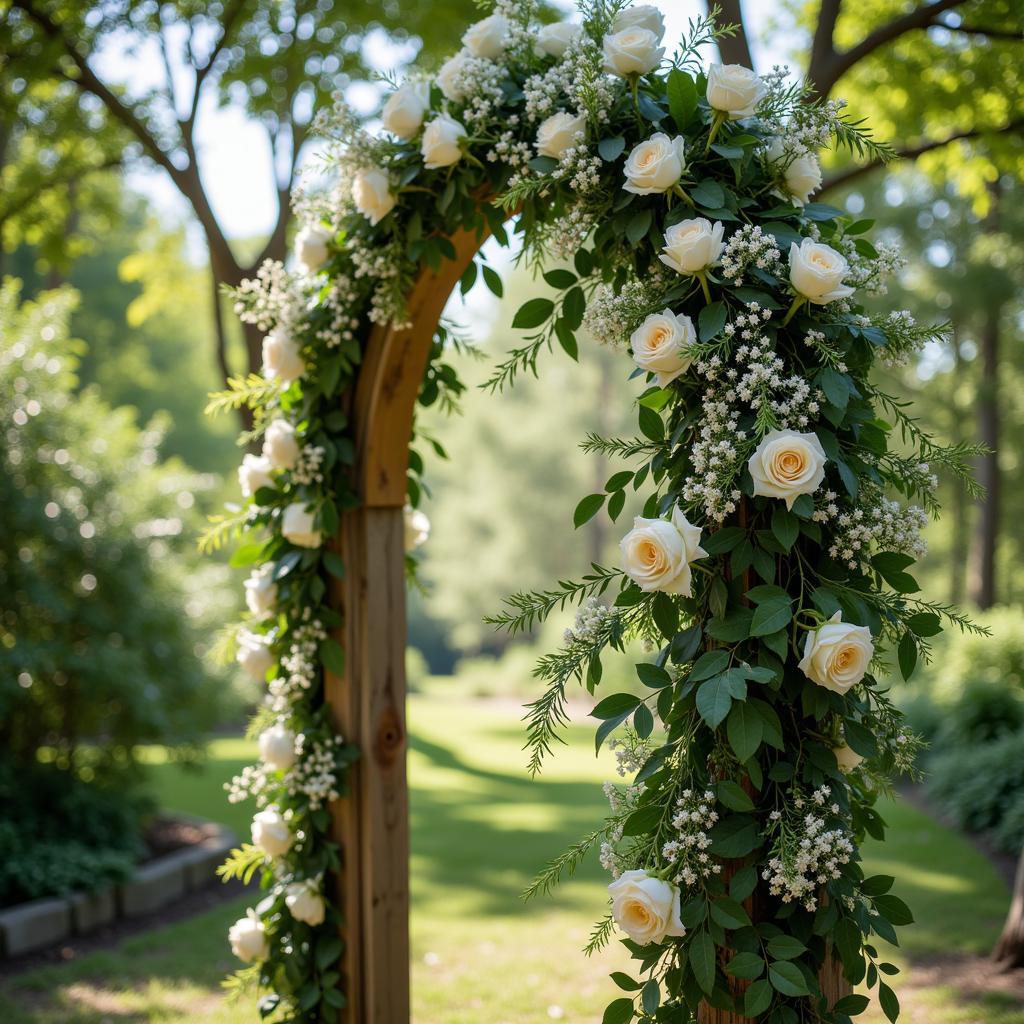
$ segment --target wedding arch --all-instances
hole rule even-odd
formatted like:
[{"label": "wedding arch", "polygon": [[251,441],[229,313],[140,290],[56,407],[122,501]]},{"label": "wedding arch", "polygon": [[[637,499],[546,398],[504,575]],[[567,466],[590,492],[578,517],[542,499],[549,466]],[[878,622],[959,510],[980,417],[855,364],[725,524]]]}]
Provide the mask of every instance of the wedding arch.
[{"label": "wedding arch", "polygon": [[[260,1015],[274,1021],[400,1024],[408,1020],[408,826],[405,757],[405,587],[424,533],[417,406],[456,400],[461,386],[446,354],[459,343],[439,320],[450,293],[480,278],[499,295],[502,283],[479,250],[489,234],[506,243],[510,221],[549,290],[522,305],[512,324],[528,336],[495,370],[490,386],[500,390],[556,346],[575,359],[580,341],[620,345],[638,383],[636,438],[587,438],[583,446],[629,465],[574,508],[577,527],[600,513],[618,521],[630,490],[645,504],[621,540],[621,567],[597,566],[544,592],[514,595],[492,621],[515,635],[563,607],[577,607],[576,624],[535,672],[543,690],[526,712],[530,768],[537,771],[565,721],[566,686],[577,683],[596,699],[597,746],[614,745],[624,785],[607,785],[610,814],[591,836],[541,872],[534,889],[546,892],[593,847],[610,873],[610,912],[596,925],[588,953],[620,933],[636,967],[618,975],[603,1022],[850,1022],[869,1002],[849,989],[864,982],[893,1021],[899,1009],[875,935],[890,942],[911,916],[885,876],[864,877],[857,847],[885,831],[874,804],[894,773],[911,769],[916,746],[876,675],[888,650],[908,677],[945,619],[973,628],[956,610],[920,599],[909,566],[925,552],[919,530],[936,510],[934,464],[963,477],[969,448],[942,448],[869,375],[876,357],[900,362],[944,329],[859,305],[857,292],[880,292],[899,254],[864,237],[873,224],[811,199],[822,182],[816,152],[830,145],[888,155],[838,103],[816,101],[780,69],[763,78],[740,66],[702,66],[697,52],[729,28],[700,18],[667,60],[660,12],[620,0],[582,0],[579,21],[539,25],[532,0],[500,0],[434,76],[416,73],[390,93],[374,136],[341,104],[318,120],[332,150],[332,186],[295,197],[302,220],[294,270],[270,263],[235,293],[238,314],[265,332],[263,374],[233,381],[212,407],[250,406],[255,422],[239,474],[245,504],[213,525],[209,544],[241,534],[232,564],[255,566],[246,584],[247,617],[236,637],[238,662],[269,689],[253,728],[261,759],[232,782],[230,799],[256,799],[252,836],[223,866],[224,877],[259,878],[264,897],[230,931],[231,948],[246,964],[231,983],[258,989]],[[646,642],[631,691],[601,695],[603,653]]]}]

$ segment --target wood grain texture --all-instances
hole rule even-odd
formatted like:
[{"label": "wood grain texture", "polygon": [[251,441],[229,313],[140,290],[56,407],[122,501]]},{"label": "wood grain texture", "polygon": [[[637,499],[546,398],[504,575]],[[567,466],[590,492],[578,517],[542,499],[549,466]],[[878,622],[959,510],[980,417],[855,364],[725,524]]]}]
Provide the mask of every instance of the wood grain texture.
[{"label": "wood grain texture", "polygon": [[327,675],[325,696],[343,736],[358,745],[362,755],[350,773],[350,792],[331,808],[334,838],[341,845],[343,869],[335,882],[344,919],[343,938],[347,941],[341,965],[349,1006],[339,1014],[342,1024],[406,1024],[409,1019],[409,837],[406,765],[405,684],[404,662],[406,639],[403,514],[401,507],[359,509],[343,516],[339,545],[346,563],[346,578],[335,583],[333,596],[345,619],[336,637],[345,649],[346,669],[343,678]]}]

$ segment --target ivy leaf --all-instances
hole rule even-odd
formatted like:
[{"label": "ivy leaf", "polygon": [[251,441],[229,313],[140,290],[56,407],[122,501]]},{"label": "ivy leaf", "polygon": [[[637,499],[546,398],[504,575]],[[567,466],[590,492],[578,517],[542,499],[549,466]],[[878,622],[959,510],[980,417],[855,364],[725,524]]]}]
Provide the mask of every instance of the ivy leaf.
[{"label": "ivy leaf", "polygon": [[512,325],[513,329],[529,329],[538,327],[551,317],[554,311],[554,302],[546,298],[534,298],[529,300],[521,306],[515,315]]},{"label": "ivy leaf", "polygon": [[695,935],[690,944],[689,953],[689,961],[695,977],[701,989],[709,995],[713,991],[716,969],[716,962],[715,945],[709,933],[704,930]]},{"label": "ivy leaf", "polygon": [[604,504],[605,498],[604,494],[595,493],[585,497],[577,504],[573,517],[574,525],[577,529],[594,517]]}]

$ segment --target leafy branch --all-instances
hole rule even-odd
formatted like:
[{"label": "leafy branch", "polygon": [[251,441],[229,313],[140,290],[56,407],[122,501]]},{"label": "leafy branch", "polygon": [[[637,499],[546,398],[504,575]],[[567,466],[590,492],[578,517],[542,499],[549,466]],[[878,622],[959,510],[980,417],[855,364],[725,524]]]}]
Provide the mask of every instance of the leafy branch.
[{"label": "leafy branch", "polygon": [[613,932],[614,922],[611,913],[608,913],[594,928],[584,950],[585,955],[589,957],[604,947],[609,942]]},{"label": "leafy branch", "polygon": [[547,896],[561,880],[563,873],[572,878],[587,854],[595,844],[609,834],[614,826],[616,819],[609,819],[603,826],[586,836],[546,865],[521,894],[522,900],[529,900],[540,894]]},{"label": "leafy branch", "polygon": [[610,458],[614,457],[627,459],[642,455],[652,456],[662,449],[662,445],[643,438],[635,437],[630,439],[612,438],[606,438],[593,432],[588,432],[585,439],[579,446],[584,453],[591,454],[599,454]]},{"label": "leafy branch", "polygon": [[261,867],[266,861],[266,853],[261,848],[244,842],[240,848],[233,849],[224,863],[217,868],[217,874],[225,883],[235,878],[239,879],[246,885],[250,882],[257,869]]},{"label": "leafy branch", "polygon": [[264,405],[268,399],[279,390],[279,384],[256,373],[251,373],[246,377],[232,377],[227,380],[227,389],[211,393],[205,411],[205,415],[217,415],[223,412],[237,410],[244,406],[254,408]]},{"label": "leafy branch", "polygon": [[247,528],[251,509],[244,508],[228,516],[217,514],[209,517],[209,525],[199,538],[198,547],[201,553],[206,554],[214,552],[222,548],[229,540],[238,536]]}]

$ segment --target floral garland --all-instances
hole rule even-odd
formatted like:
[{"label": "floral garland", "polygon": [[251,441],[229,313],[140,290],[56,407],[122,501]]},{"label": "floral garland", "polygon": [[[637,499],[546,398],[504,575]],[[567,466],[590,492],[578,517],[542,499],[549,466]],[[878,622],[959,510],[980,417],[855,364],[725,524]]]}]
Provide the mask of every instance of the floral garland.
[{"label": "floral garland", "polygon": [[[238,476],[247,504],[215,524],[208,543],[245,533],[233,564],[258,566],[245,585],[249,617],[237,635],[238,662],[270,691],[254,727],[262,760],[231,783],[231,799],[255,798],[252,838],[222,868],[225,877],[261,875],[265,899],[230,931],[232,949],[247,963],[236,983],[259,985],[261,1015],[298,1022],[328,1021],[346,1003],[336,965],[342,948],[340,915],[323,893],[323,877],[339,865],[325,802],[342,797],[355,750],[334,734],[323,703],[322,668],[342,673],[345,653],[330,635],[340,620],[327,601],[328,579],[345,568],[324,540],[337,533],[341,512],[359,505],[351,480],[354,438],[336,397],[354,385],[370,323],[406,322],[405,298],[420,270],[456,256],[448,237],[460,227],[507,240],[503,221],[515,210],[526,256],[539,267],[558,298],[532,297],[514,316],[527,341],[496,367],[489,388],[504,388],[556,343],[575,358],[580,330],[627,353],[642,384],[636,438],[588,437],[582,448],[630,463],[575,508],[577,527],[603,510],[617,521],[629,490],[647,492],[643,511],[621,541],[622,563],[542,593],[517,594],[492,622],[517,634],[566,604],[580,605],[576,625],[536,669],[547,690],[528,710],[531,768],[536,772],[566,718],[566,686],[573,680],[596,692],[604,653],[638,639],[658,654],[635,667],[644,695],[611,693],[596,704],[597,746],[610,742],[628,786],[606,785],[611,810],[603,826],[544,871],[529,892],[547,891],[594,846],[611,875],[610,912],[596,927],[588,953],[620,929],[637,969],[612,976],[623,993],[606,1008],[604,1022],[695,1020],[700,1003],[778,1024],[848,1020],[868,1005],[858,994],[828,1006],[817,979],[835,954],[849,983],[872,986],[891,1021],[899,1009],[871,935],[891,941],[911,916],[885,877],[864,878],[857,849],[866,833],[881,839],[885,826],[874,805],[892,773],[911,769],[916,745],[872,671],[890,649],[907,677],[945,619],[975,628],[952,609],[922,600],[908,567],[925,551],[919,530],[936,510],[934,464],[965,480],[970,447],[940,447],[869,376],[876,357],[900,363],[944,328],[918,326],[908,314],[869,315],[856,294],[881,292],[899,254],[864,237],[872,224],[810,199],[822,181],[816,152],[827,145],[883,157],[888,153],[835,102],[815,102],[779,68],[763,78],[740,66],[700,66],[698,49],[730,30],[698,19],[669,59],[659,11],[614,0],[584,0],[579,21],[538,26],[531,0],[499,0],[495,12],[466,31],[463,49],[431,76],[415,73],[383,105],[383,135],[371,136],[342,104],[318,119],[332,145],[334,187],[295,198],[305,224],[298,237],[296,271],[271,262],[235,293],[240,317],[265,331],[263,374],[231,382],[212,407],[251,407],[262,455],[246,454]],[[461,341],[440,327],[420,394],[421,404],[455,405],[463,386],[444,356]],[[406,538],[410,553],[430,532],[419,506],[424,459],[413,439]],[[500,296],[500,278],[479,256],[461,280],[466,291],[479,275]]]}]

